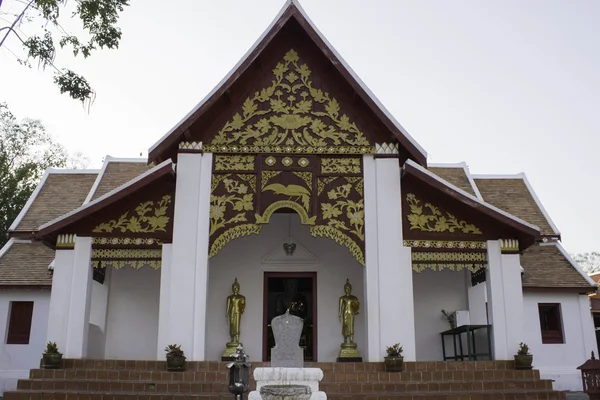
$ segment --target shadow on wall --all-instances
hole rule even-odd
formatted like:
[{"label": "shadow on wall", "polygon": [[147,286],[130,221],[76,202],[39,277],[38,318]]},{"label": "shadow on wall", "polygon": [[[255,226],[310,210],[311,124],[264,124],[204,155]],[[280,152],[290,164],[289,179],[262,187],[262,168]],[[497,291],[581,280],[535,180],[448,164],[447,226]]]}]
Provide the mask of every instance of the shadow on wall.
[{"label": "shadow on wall", "polygon": [[88,345],[87,354],[88,358],[96,359],[100,359],[104,358],[105,354],[105,334],[99,326],[91,323],[89,325],[88,341]]}]

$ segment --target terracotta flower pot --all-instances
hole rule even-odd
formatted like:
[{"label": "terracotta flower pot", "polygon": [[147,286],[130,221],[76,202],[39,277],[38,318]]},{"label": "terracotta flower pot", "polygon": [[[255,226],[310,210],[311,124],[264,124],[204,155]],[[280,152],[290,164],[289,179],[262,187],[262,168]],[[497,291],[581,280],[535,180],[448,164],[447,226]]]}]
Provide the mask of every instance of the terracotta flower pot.
[{"label": "terracotta flower pot", "polygon": [[42,359],[42,368],[45,369],[58,369],[62,367],[62,354],[60,353],[44,353]]},{"label": "terracotta flower pot", "polygon": [[384,357],[385,366],[385,370],[388,372],[402,372],[404,368],[403,360],[403,356],[386,356],[388,357]]},{"label": "terracotta flower pot", "polygon": [[167,356],[166,361],[167,370],[170,371],[184,371],[185,369],[185,364],[186,356],[173,355],[171,356]]},{"label": "terracotta flower pot", "polygon": [[533,357],[532,355],[515,355],[514,357],[515,365],[515,369],[520,370],[528,370],[532,369],[532,365]]}]

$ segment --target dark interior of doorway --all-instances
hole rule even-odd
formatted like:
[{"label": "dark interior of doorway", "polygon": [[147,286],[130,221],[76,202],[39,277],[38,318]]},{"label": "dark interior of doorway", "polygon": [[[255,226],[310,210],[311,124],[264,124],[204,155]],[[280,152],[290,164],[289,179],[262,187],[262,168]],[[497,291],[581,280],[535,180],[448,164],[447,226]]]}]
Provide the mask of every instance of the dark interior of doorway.
[{"label": "dark interior of doorway", "polygon": [[297,307],[292,313],[304,318],[303,330],[299,345],[304,348],[304,361],[317,361],[317,319],[316,296],[316,272],[265,272],[264,278],[263,343],[263,361],[270,361],[271,349],[275,344],[270,321],[276,316],[284,313],[286,307],[290,305],[290,300],[296,304],[304,303],[302,307]]}]

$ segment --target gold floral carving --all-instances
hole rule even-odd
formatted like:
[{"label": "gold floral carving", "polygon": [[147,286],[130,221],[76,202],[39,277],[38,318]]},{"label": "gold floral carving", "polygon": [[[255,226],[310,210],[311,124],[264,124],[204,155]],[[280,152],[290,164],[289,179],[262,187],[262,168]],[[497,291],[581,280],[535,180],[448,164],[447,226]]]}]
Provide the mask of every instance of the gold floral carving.
[{"label": "gold floral carving", "polygon": [[74,234],[61,234],[57,236],[56,243],[56,248],[59,249],[73,249],[75,245],[75,241],[76,235]]},{"label": "gold floral carving", "polygon": [[298,165],[304,168],[305,166],[306,168],[309,164],[310,163],[308,159],[304,157],[303,157],[298,160]]},{"label": "gold floral carving", "polygon": [[265,163],[270,166],[271,166],[275,165],[276,161],[277,161],[275,157],[271,156],[270,156],[265,159]]},{"label": "gold floral carving", "polygon": [[362,198],[363,192],[363,178],[361,177],[346,177],[344,178],[348,183],[352,183],[353,187]]},{"label": "gold floral carving", "polygon": [[262,192],[269,191],[273,191],[275,194],[280,195],[289,196],[289,200],[295,198],[300,201],[307,211],[309,209],[310,201],[310,197],[311,193],[307,188],[297,185],[293,184],[285,185],[278,183],[274,183],[266,186],[262,190]]},{"label": "gold floral carving", "polygon": [[162,245],[162,241],[158,239],[152,238],[133,238],[111,237],[92,237],[92,245],[129,245],[140,246],[144,245],[148,246],[153,245]]},{"label": "gold floral carving", "polygon": [[434,271],[442,271],[446,269],[452,271],[460,271],[466,269],[472,272],[476,272],[481,269],[488,267],[484,264],[462,263],[413,263],[412,267],[415,272],[420,273],[426,269],[430,269]]},{"label": "gold floral carving", "polygon": [[279,209],[284,208],[289,208],[297,212],[300,217],[301,223],[305,225],[315,225],[316,216],[310,217],[305,209],[301,205],[294,201],[286,200],[281,200],[283,201],[278,201],[271,204],[267,207],[262,216],[256,213],[256,224],[265,224],[269,223],[271,217],[274,212]]},{"label": "gold floral carving", "polygon": [[161,267],[161,260],[151,259],[146,260],[92,260],[91,263],[94,268],[110,268],[119,269],[127,267],[130,267],[138,270],[145,266],[147,266],[155,270],[159,270]]},{"label": "gold floral carving", "polygon": [[412,261],[433,261],[456,262],[460,261],[477,262],[484,262],[487,260],[487,256],[485,252],[412,252]]},{"label": "gold floral carving", "polygon": [[235,113],[217,134],[211,143],[205,146],[204,151],[220,152],[229,151],[276,153],[338,153],[355,154],[374,153],[374,147],[346,114],[340,114],[340,106],[337,100],[328,93],[314,87],[311,78],[311,72],[306,64],[301,63],[298,54],[292,49],[287,52],[282,61],[278,63],[273,71],[273,79],[271,85],[255,92],[253,96],[247,98],[242,105],[241,112]]},{"label": "gold floral carving", "polygon": [[261,226],[253,224],[243,224],[231,228],[227,230],[216,239],[212,244],[209,253],[209,257],[214,257],[226,244],[235,239],[244,236],[248,236],[252,234],[257,234],[261,231]]},{"label": "gold floral carving", "polygon": [[159,249],[132,249],[128,248],[126,249],[92,249],[91,259],[96,259],[161,259],[162,255],[162,251]]},{"label": "gold floral carving", "polygon": [[334,181],[339,177],[326,177],[324,178],[318,178],[317,182],[318,194],[319,195],[321,194],[325,187],[325,186]]},{"label": "gold floral carving", "polygon": [[[364,205],[363,200],[355,201],[348,199],[348,197],[352,188],[352,184],[348,183],[330,190],[327,194],[329,200],[336,200],[335,203],[321,203],[323,219],[327,221],[328,226],[341,230],[350,232],[356,235],[360,240],[364,241]],[[344,221],[337,218],[345,212],[350,226]]]},{"label": "gold floral carving", "polygon": [[446,212],[447,216],[443,216],[441,211],[435,206],[430,203],[425,203],[425,208],[429,209],[429,213],[425,213],[423,208],[420,204],[420,200],[418,200],[414,194],[408,192],[407,198],[410,208],[410,212],[407,216],[411,226],[410,229],[415,229],[426,232],[443,232],[448,231],[452,233],[456,230],[466,234],[470,233],[475,234],[481,234],[480,229],[475,226],[464,221],[459,221],[453,214]]},{"label": "gold floral carving", "polygon": [[215,155],[215,171],[254,171],[254,163],[255,155]]},{"label": "gold floral carving", "polygon": [[273,171],[267,170],[261,172],[261,192],[265,187],[269,180],[278,175],[282,172],[280,171]]},{"label": "gold floral carving", "polygon": [[166,227],[169,222],[170,218],[166,215],[167,209],[171,202],[171,195],[164,195],[161,200],[157,202],[156,207],[154,201],[143,202],[134,209],[137,216],[128,217],[129,212],[125,212],[118,220],[112,220],[106,223],[102,223],[92,230],[95,232],[105,232],[110,233],[114,231],[139,233],[166,232]]},{"label": "gold floral carving", "polygon": [[256,192],[256,175],[252,174],[237,174],[236,176],[238,177],[245,182],[249,184],[255,194]]},{"label": "gold floral carving", "polygon": [[406,247],[421,248],[435,248],[458,249],[487,249],[487,242],[483,241],[446,241],[424,240],[404,240],[402,245]]},{"label": "gold floral carving", "polygon": [[312,172],[299,172],[295,171],[292,173],[302,179],[306,184],[310,191],[312,190],[312,182],[313,176]]},{"label": "gold floral carving", "polygon": [[[229,176],[222,178],[225,188],[226,194],[219,196],[211,194],[210,199],[210,235],[229,224],[247,221],[246,212],[254,209],[253,199],[254,195],[248,192],[248,186],[245,184],[233,179]],[[233,217],[226,219],[225,214],[228,208],[238,211]]]},{"label": "gold floral carving", "polygon": [[310,230],[312,236],[326,237],[332,239],[337,243],[348,248],[353,257],[363,266],[365,266],[365,261],[363,252],[360,246],[350,237],[343,232],[331,226],[326,226],[320,225],[311,227]]},{"label": "gold floral carving", "polygon": [[361,162],[360,158],[321,158],[321,173],[326,174],[361,174]]}]

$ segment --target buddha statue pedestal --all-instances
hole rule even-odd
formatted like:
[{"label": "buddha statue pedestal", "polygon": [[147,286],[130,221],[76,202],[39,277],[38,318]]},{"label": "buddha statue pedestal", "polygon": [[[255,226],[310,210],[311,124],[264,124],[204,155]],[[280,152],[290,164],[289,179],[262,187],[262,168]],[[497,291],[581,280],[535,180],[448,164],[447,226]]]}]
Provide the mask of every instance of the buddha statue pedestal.
[{"label": "buddha statue pedestal", "polygon": [[357,348],[357,343],[342,343],[340,352],[339,356],[336,361],[339,362],[362,362],[362,358]]}]

